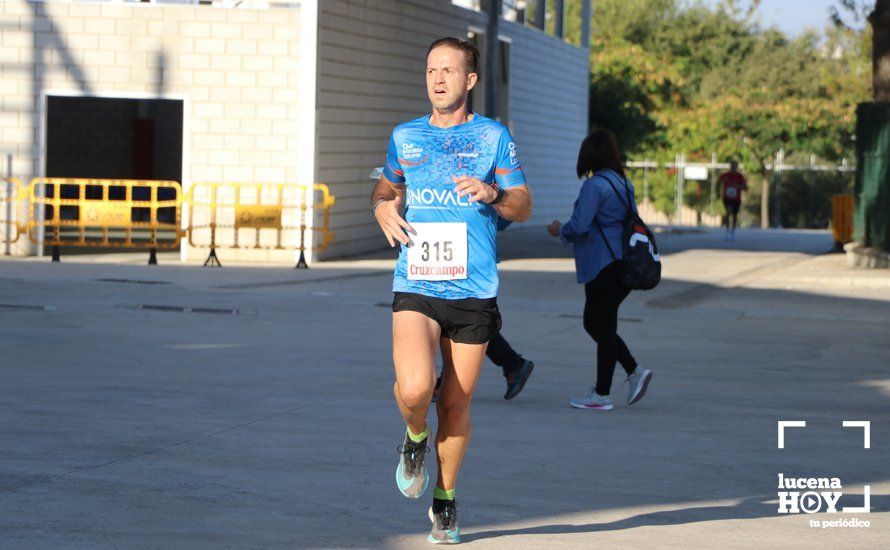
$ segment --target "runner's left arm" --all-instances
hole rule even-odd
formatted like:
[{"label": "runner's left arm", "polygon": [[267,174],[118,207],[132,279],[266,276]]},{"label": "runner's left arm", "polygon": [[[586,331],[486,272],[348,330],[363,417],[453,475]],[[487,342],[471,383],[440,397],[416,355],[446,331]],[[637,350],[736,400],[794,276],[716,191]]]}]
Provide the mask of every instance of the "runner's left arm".
[{"label": "runner's left arm", "polygon": [[493,206],[500,217],[511,221],[524,222],[530,217],[532,209],[532,199],[530,191],[526,184],[521,185],[504,190],[504,196],[500,203]]},{"label": "runner's left arm", "polygon": [[500,217],[510,221],[525,222],[532,214],[532,197],[519,161],[517,147],[508,129],[502,125],[498,140],[493,173],[494,185],[487,184],[475,178],[466,176],[455,179],[456,191],[462,196],[469,194],[471,201],[481,201],[492,206]]},{"label": "runner's left arm", "polygon": [[510,221],[524,222],[530,217],[532,202],[531,195],[527,185],[523,184],[503,190],[503,197],[495,204],[490,204],[497,199],[498,193],[497,188],[477,178],[469,176],[454,177],[455,191],[461,197],[467,196],[470,202],[481,202],[491,205],[500,217]]}]

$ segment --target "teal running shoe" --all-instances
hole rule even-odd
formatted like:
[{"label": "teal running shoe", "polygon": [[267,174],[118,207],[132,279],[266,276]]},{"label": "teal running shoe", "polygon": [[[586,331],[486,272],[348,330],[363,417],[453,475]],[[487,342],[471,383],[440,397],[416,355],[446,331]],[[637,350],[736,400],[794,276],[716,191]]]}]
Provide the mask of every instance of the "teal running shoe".
[{"label": "teal running shoe", "polygon": [[456,544],[460,543],[460,531],[457,519],[457,503],[453,500],[445,501],[443,509],[439,512],[434,512],[432,507],[430,507],[428,514],[433,525],[428,540],[432,544]]},{"label": "teal running shoe", "polygon": [[400,457],[396,473],[396,480],[399,491],[406,497],[416,499],[423,495],[427,488],[429,481],[429,476],[424,466],[425,453],[429,450],[426,446],[428,437],[417,443],[413,442],[406,433],[404,444],[398,447]]}]

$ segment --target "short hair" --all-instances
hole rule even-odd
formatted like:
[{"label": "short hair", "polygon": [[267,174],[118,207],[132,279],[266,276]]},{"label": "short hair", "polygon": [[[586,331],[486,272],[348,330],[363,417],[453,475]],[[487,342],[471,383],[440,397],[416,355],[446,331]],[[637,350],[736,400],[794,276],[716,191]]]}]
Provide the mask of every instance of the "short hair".
[{"label": "short hair", "polygon": [[580,147],[576,169],[578,178],[581,178],[588,174],[593,174],[601,170],[610,169],[616,171],[624,178],[625,174],[621,160],[618,143],[616,137],[609,130],[599,129],[594,131],[584,139]]},{"label": "short hair", "polygon": [[430,45],[427,52],[427,57],[436,48],[442,46],[447,46],[457,50],[463,54],[465,68],[467,69],[468,73],[476,73],[480,57],[478,49],[471,43],[463,39],[449,36],[440,38],[433,41]]}]

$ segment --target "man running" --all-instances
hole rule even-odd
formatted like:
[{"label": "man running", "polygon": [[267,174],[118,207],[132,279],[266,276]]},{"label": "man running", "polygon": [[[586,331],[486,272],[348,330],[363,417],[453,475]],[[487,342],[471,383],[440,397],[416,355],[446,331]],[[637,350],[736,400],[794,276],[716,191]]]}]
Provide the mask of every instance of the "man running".
[{"label": "man running", "polygon": [[722,195],[726,213],[726,229],[725,240],[732,241],[735,239],[735,233],[738,223],[738,215],[742,198],[742,192],[748,189],[746,180],[742,174],[738,172],[738,162],[733,159],[730,163],[730,170],[719,177],[718,184],[722,190]]},{"label": "man running", "polygon": [[[512,137],[505,126],[467,110],[468,93],[477,82],[478,51],[465,40],[448,37],[433,41],[427,53],[426,84],[433,113],[395,127],[390,140],[384,170],[371,196],[372,211],[390,246],[401,245],[393,282],[393,352],[396,380],[394,387],[395,400],[407,426],[396,473],[397,488],[408,498],[419,498],[425,492],[429,478],[424,463],[429,433],[426,417],[436,383],[435,360],[439,348],[443,358],[443,382],[437,405],[438,427],[436,437],[438,472],[430,518],[433,523],[429,541],[435,543],[460,543],[454,495],[456,479],[471,436],[470,405],[489,339],[501,326],[496,300],[498,285],[495,239],[497,217],[524,222],[531,214],[531,200]],[[404,206],[408,207],[406,219],[401,216]]]},{"label": "man running", "polygon": [[[499,331],[490,338],[486,352],[487,358],[497,366],[501,367],[506,383],[505,400],[510,400],[517,396],[523,389],[535,366],[534,362],[526,359],[516,352]],[[513,222],[498,217],[497,226],[497,232],[503,231]],[[432,402],[436,402],[441,388],[441,374],[436,381]],[[370,174],[371,179],[379,180],[383,173],[384,167],[377,167]]]}]

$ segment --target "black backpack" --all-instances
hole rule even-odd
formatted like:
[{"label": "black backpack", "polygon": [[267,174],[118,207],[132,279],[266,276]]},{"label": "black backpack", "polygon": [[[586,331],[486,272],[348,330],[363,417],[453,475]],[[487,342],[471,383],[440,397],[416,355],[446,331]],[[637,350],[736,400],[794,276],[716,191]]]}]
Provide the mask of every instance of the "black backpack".
[{"label": "black backpack", "polygon": [[[661,263],[655,238],[652,232],[639,216],[630,195],[628,181],[624,180],[626,200],[622,199],[621,195],[610,178],[603,176],[608,182],[627,211],[623,224],[623,255],[620,261],[621,271],[620,280],[623,285],[633,290],[649,290],[654,288],[659,284],[661,277]],[[598,219],[595,220],[597,227],[613,259],[617,259],[615,254],[606,238]]]}]

